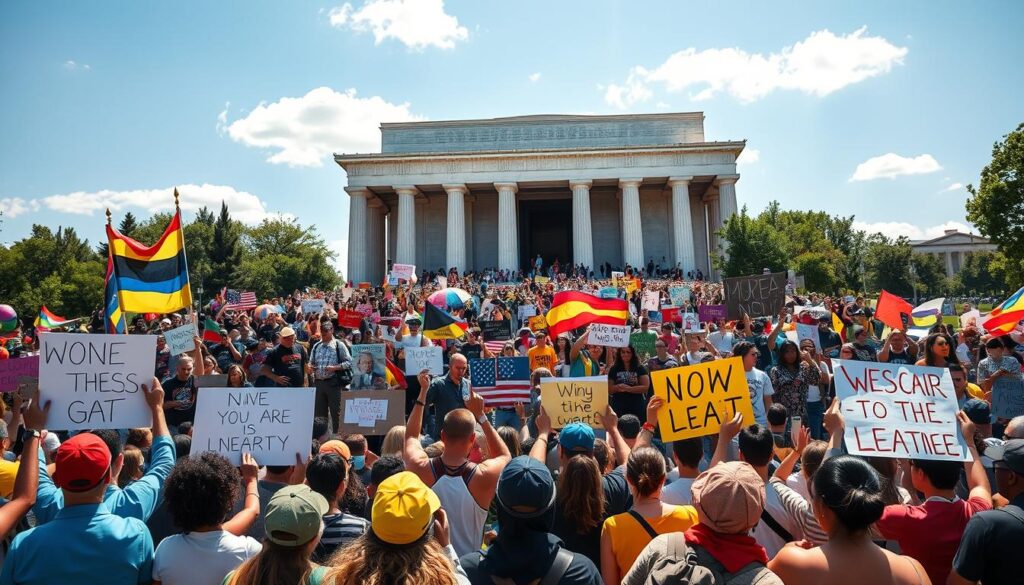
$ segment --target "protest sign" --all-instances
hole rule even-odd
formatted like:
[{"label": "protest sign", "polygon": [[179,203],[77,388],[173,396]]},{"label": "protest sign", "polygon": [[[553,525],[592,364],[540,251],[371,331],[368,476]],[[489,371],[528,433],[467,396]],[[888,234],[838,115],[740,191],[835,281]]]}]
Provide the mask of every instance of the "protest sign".
[{"label": "protest sign", "polygon": [[447,277],[438,275],[440,276],[437,276],[437,284],[439,289],[447,288]]},{"label": "protest sign", "polygon": [[534,281],[537,284],[547,284],[550,282],[550,278],[545,276],[535,276]]},{"label": "protest sign", "polygon": [[618,298],[619,289],[615,287],[604,287],[598,290],[598,297],[606,299],[613,299]]},{"label": "protest sign", "polygon": [[415,272],[415,266],[410,264],[399,264],[397,263],[392,265],[391,275],[396,278],[407,281],[411,281],[412,276]]},{"label": "protest sign", "polygon": [[944,368],[926,367],[845,360],[833,360],[836,395],[841,402],[839,408],[846,421],[845,440],[848,451],[855,455],[957,461],[970,460],[970,454],[960,434],[956,413],[959,409],[955,391],[949,371]]},{"label": "protest sign", "polygon": [[321,314],[325,307],[325,303],[324,299],[307,299],[302,301],[301,308],[303,314]]},{"label": "protest sign", "polygon": [[156,337],[149,335],[121,335],[42,333],[40,338],[39,386],[41,403],[53,401],[47,425],[50,430],[113,429],[148,427],[152,425],[151,414],[141,384],[151,385],[153,377]]},{"label": "protest sign", "polygon": [[701,328],[698,315],[694,313],[684,313],[682,320],[684,333],[700,333],[704,331]]},{"label": "protest sign", "polygon": [[681,323],[680,307],[667,307],[663,306],[661,312],[661,318],[663,323]]},{"label": "protest sign", "polygon": [[511,322],[507,320],[492,320],[488,321],[478,321],[482,337],[484,341],[502,341],[511,339]]},{"label": "protest sign", "polygon": [[406,374],[418,375],[424,369],[429,369],[430,373],[434,375],[441,375],[444,373],[441,347],[437,346],[407,348],[404,350],[406,363],[405,370]]},{"label": "protest sign", "polygon": [[690,298],[690,291],[689,287],[670,287],[669,292],[672,306],[683,307]]},{"label": "protest sign", "polygon": [[520,322],[526,321],[530,317],[535,316],[537,313],[535,305],[530,304],[526,305],[520,305],[518,308],[518,318]]},{"label": "protest sign", "polygon": [[351,297],[355,289],[348,287],[344,287],[342,290],[342,301],[348,301]]},{"label": "protest sign", "polygon": [[[352,379],[349,390],[384,390],[388,388],[386,376],[385,344],[361,344],[351,346],[351,354],[353,365]],[[319,378],[324,378],[328,374],[326,370],[317,374]]]},{"label": "protest sign", "polygon": [[315,388],[251,388],[220,388],[198,393],[192,443],[192,453],[197,454],[206,451],[212,451],[227,457],[233,465],[240,465],[242,452],[251,453],[259,465],[294,465],[298,453],[305,461],[310,454],[314,410]]},{"label": "protest sign", "polygon": [[167,331],[163,333],[166,342],[172,356],[195,350],[195,344],[194,337],[198,335],[194,324],[189,323]]},{"label": "protest sign", "polygon": [[590,331],[588,339],[589,344],[611,347],[625,347],[629,345],[629,341],[631,328],[629,325],[614,325],[594,323],[590,325]]},{"label": "protest sign", "polygon": [[195,376],[194,381],[196,388],[220,388],[228,386],[228,374],[211,374],[209,375]]},{"label": "protest sign", "polygon": [[700,305],[698,308],[698,317],[701,322],[713,322],[719,320],[728,319],[726,305]]},{"label": "protest sign", "polygon": [[608,379],[605,375],[575,378],[541,378],[541,404],[551,420],[552,428],[560,429],[573,422],[579,422],[595,428],[602,428],[600,416],[606,413],[608,402]]},{"label": "protest sign", "polygon": [[655,346],[657,335],[652,329],[645,333],[638,331],[631,334],[630,339],[630,344],[634,349],[638,357],[648,356],[649,357],[655,355]]},{"label": "protest sign", "polygon": [[981,314],[979,310],[975,309],[962,314],[959,318],[961,328],[965,328],[969,326],[980,326]]},{"label": "protest sign", "polygon": [[374,311],[374,309],[372,305],[368,303],[362,303],[355,306],[355,311],[360,314],[364,317],[370,317]]},{"label": "protest sign", "polygon": [[9,392],[17,390],[19,385],[19,378],[24,377],[39,378],[39,356],[28,356],[28,357],[0,360],[0,392]]},{"label": "protest sign", "polygon": [[536,332],[541,330],[546,329],[547,325],[546,319],[544,315],[537,315],[528,318],[528,326],[532,331]]},{"label": "protest sign", "polygon": [[342,393],[342,421],[340,434],[347,434],[358,433],[366,436],[383,435],[393,427],[404,424],[405,404],[405,397],[404,392],[389,392],[373,390],[356,390]]},{"label": "protest sign", "polygon": [[745,313],[751,317],[776,316],[785,303],[785,295],[786,273],[781,272],[750,276],[730,278],[724,279],[727,313],[729,319],[741,319]]},{"label": "protest sign", "polygon": [[371,289],[373,285],[369,282],[364,281],[358,283],[357,288],[361,290],[367,290]]},{"label": "protest sign", "polygon": [[819,332],[817,326],[809,324],[798,323],[796,326],[798,340],[798,344],[806,340],[812,341],[816,350],[820,352],[821,350]]},{"label": "protest sign", "polygon": [[661,438],[667,442],[717,433],[723,423],[728,421],[738,412],[742,414],[744,427],[755,422],[751,398],[741,358],[735,357],[700,364],[650,372],[652,386],[655,395],[661,397],[665,402],[658,415]]},{"label": "protest sign", "polygon": [[643,293],[641,309],[645,311],[660,311],[660,294],[656,291],[646,291]]},{"label": "protest sign", "polygon": [[350,310],[339,311],[338,319],[338,323],[340,327],[352,329],[359,329],[362,323],[363,315],[358,312]]},{"label": "protest sign", "polygon": [[399,278],[393,274],[388,274],[387,285],[389,287],[397,287],[399,284]]}]

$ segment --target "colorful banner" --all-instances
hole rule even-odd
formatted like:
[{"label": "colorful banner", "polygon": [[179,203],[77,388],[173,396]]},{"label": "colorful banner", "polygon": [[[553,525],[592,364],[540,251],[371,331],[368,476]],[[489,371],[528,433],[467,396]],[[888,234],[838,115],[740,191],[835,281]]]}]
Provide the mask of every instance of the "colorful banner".
[{"label": "colorful banner", "polygon": [[9,392],[17,390],[22,377],[39,378],[39,355],[19,358],[0,360],[0,392]]},{"label": "colorful banner", "polygon": [[676,307],[683,307],[690,299],[690,287],[671,287],[668,289],[672,305]]}]

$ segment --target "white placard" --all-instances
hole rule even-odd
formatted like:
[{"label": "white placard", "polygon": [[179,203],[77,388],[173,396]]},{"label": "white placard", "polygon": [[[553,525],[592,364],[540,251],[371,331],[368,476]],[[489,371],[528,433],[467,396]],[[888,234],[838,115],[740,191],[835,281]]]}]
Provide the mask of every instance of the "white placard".
[{"label": "white placard", "polygon": [[438,346],[426,346],[428,347],[408,348],[405,349],[405,360],[406,364],[405,369],[406,374],[418,375],[423,369],[429,369],[430,373],[434,375],[443,375],[443,370],[442,349]]},{"label": "white placard", "polygon": [[926,367],[845,360],[833,360],[836,397],[841,400],[840,409],[846,421],[845,440],[848,451],[853,455],[959,461],[971,460],[970,454],[960,432],[956,414],[959,409],[954,387],[948,370],[944,368]]},{"label": "white placard", "polygon": [[348,287],[344,287],[342,290],[342,301],[348,301],[351,297],[355,289]]},{"label": "white placard", "polygon": [[798,323],[796,326],[798,340],[798,344],[806,339],[812,341],[816,350],[819,352],[821,351],[819,331],[817,325]]},{"label": "white placard", "polygon": [[188,323],[177,328],[166,331],[163,334],[172,356],[194,350],[195,346],[194,337],[198,335],[194,324]]},{"label": "white placard", "polygon": [[656,291],[647,291],[643,293],[642,310],[647,311],[660,311],[660,294]]},{"label": "white placard", "polygon": [[530,317],[535,316],[537,313],[535,305],[529,304],[531,305],[520,305],[518,308],[518,316],[520,322],[524,321]]},{"label": "white placard", "polygon": [[301,302],[301,309],[303,314],[318,314],[322,313],[325,307],[325,299],[306,299]]},{"label": "white placard", "polygon": [[440,289],[447,288],[447,277],[439,275],[438,277],[437,275],[437,284]]},{"label": "white placard", "polygon": [[965,328],[973,324],[980,329],[982,329],[981,324],[981,314],[978,309],[974,309],[963,314],[959,317],[961,328]]},{"label": "white placard", "polygon": [[415,265],[407,264],[399,264],[397,263],[392,265],[391,275],[396,278],[408,281],[410,281],[412,276],[415,272]]},{"label": "white placard", "polygon": [[619,325],[599,324],[595,323],[590,326],[590,332],[588,338],[589,344],[613,347],[625,347],[629,345],[629,339],[632,328],[628,325]]},{"label": "white placard", "polygon": [[153,376],[156,337],[151,335],[124,335],[41,333],[40,340],[39,385],[41,402],[52,401],[47,427],[52,430],[117,429],[151,427],[152,417],[141,384],[151,384]]},{"label": "white placard", "polygon": [[240,465],[242,452],[250,452],[259,465],[294,465],[297,452],[305,461],[310,456],[315,397],[315,388],[288,388],[265,387],[261,388],[214,388],[202,390],[198,393],[192,443],[192,454],[211,451],[224,455],[235,465]]}]

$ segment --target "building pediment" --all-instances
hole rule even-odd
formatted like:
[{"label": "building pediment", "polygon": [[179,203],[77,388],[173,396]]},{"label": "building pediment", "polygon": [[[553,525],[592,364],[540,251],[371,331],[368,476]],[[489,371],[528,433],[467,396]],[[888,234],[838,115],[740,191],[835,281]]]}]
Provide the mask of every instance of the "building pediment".
[{"label": "building pediment", "polygon": [[958,232],[951,232],[930,240],[916,241],[911,244],[916,248],[920,247],[943,246],[958,246],[985,245],[990,244],[989,240],[983,236]]}]

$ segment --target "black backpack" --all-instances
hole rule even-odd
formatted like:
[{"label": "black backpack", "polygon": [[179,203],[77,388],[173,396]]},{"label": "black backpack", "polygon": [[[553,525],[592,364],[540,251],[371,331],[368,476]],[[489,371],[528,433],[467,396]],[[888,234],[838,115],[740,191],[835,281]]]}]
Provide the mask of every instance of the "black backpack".
[{"label": "black backpack", "polygon": [[[343,366],[341,370],[335,372],[335,379],[338,380],[341,386],[348,386],[351,382],[353,378],[353,374],[350,365],[344,363],[340,349],[341,340],[336,339],[331,340],[337,344],[335,347],[338,363]],[[309,353],[311,359],[315,352],[323,343],[322,341],[317,341],[312,347]]]}]

